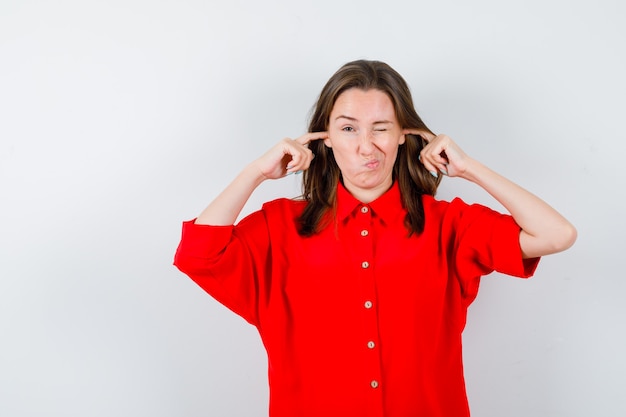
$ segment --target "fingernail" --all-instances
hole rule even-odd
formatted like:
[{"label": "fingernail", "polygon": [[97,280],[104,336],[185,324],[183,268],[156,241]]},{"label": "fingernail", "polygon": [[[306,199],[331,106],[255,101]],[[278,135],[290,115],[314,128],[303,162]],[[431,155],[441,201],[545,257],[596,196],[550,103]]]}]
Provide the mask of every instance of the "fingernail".
[{"label": "fingernail", "polygon": [[447,176],[448,174],[448,172],[444,169],[440,169],[440,170],[443,174]]},{"label": "fingernail", "polygon": [[435,178],[438,178],[438,176],[437,172],[433,171],[429,171],[431,175]]},{"label": "fingernail", "polygon": [[300,170],[298,171],[296,171],[295,174],[297,175],[302,173],[304,171]]}]

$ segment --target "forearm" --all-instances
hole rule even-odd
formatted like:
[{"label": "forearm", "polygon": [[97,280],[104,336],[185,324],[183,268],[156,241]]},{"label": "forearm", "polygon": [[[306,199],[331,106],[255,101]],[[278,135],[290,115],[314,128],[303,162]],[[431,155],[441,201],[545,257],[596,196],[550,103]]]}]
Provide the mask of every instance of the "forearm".
[{"label": "forearm", "polygon": [[470,160],[462,177],[475,183],[484,189],[506,208],[521,228],[520,243],[522,254],[525,258],[537,257],[562,251],[570,247],[576,239],[576,231],[572,224],[553,208],[541,199],[523,188],[474,160]]},{"label": "forearm", "polygon": [[255,189],[266,179],[278,179],[296,171],[308,169],[313,156],[307,145],[310,141],[328,138],[327,132],[313,132],[304,135],[294,140],[287,138],[283,139],[259,158],[247,166],[235,179],[196,219],[196,224],[204,224],[218,226],[233,225],[244,206]]},{"label": "forearm", "polygon": [[253,164],[249,164],[202,212],[195,221],[196,224],[202,224],[218,226],[225,226],[234,224],[241,211],[253,192],[266,178]]}]

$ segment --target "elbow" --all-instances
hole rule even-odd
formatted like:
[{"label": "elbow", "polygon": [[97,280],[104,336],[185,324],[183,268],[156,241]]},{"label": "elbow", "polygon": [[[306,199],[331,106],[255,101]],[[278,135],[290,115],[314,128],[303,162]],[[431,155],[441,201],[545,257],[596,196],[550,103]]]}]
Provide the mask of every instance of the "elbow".
[{"label": "elbow", "polygon": [[570,248],[574,244],[577,239],[578,233],[576,228],[570,223],[568,223],[567,231],[564,233],[565,237],[564,236],[565,246],[563,250]]},{"label": "elbow", "polygon": [[520,243],[522,250],[523,258],[533,258],[553,254],[564,251],[571,247],[575,242],[577,238],[577,231],[575,227],[567,221],[551,227],[543,233],[538,235],[531,235],[524,231],[520,236]]},{"label": "elbow", "polygon": [[571,223],[567,222],[560,229],[558,236],[554,241],[553,252],[555,253],[564,251],[568,249],[573,246],[577,238],[577,230]]}]

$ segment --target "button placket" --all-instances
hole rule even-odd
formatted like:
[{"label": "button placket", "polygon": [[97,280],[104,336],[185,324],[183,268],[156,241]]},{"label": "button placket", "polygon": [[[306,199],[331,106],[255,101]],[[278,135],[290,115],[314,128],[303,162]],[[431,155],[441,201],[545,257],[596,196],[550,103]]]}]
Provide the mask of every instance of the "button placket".
[{"label": "button placket", "polygon": [[372,394],[377,397],[381,395],[380,385],[381,377],[381,361],[379,349],[378,328],[378,317],[376,303],[376,289],[373,236],[374,213],[368,206],[364,205],[358,209],[357,215],[353,218],[354,223],[350,231],[355,238],[354,255],[358,258],[354,259],[358,264],[361,290],[364,325],[364,335],[363,348],[367,353],[367,360],[364,364],[367,378],[364,382],[370,386]]}]

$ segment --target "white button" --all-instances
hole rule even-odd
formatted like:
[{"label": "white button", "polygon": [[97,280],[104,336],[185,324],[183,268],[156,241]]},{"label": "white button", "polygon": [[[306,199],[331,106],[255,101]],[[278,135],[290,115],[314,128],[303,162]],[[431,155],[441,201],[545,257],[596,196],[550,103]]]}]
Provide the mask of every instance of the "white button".
[{"label": "white button", "polygon": [[375,346],[375,342],[371,341],[370,340],[367,344],[368,348],[373,349]]},{"label": "white button", "polygon": [[370,302],[369,300],[364,303],[364,307],[368,309],[372,308],[373,305],[371,301]]},{"label": "white button", "polygon": [[363,263],[362,261],[361,267],[365,269],[369,267],[369,262],[365,261]]},{"label": "white button", "polygon": [[364,206],[361,208],[361,212],[363,213],[367,213],[369,210],[370,209],[366,206]]},{"label": "white button", "polygon": [[377,388],[379,385],[378,381],[374,380],[372,380],[370,384],[372,388]]},{"label": "white button", "polygon": [[368,230],[362,230],[361,232],[361,236],[365,237],[366,235],[367,237],[369,233]]}]

